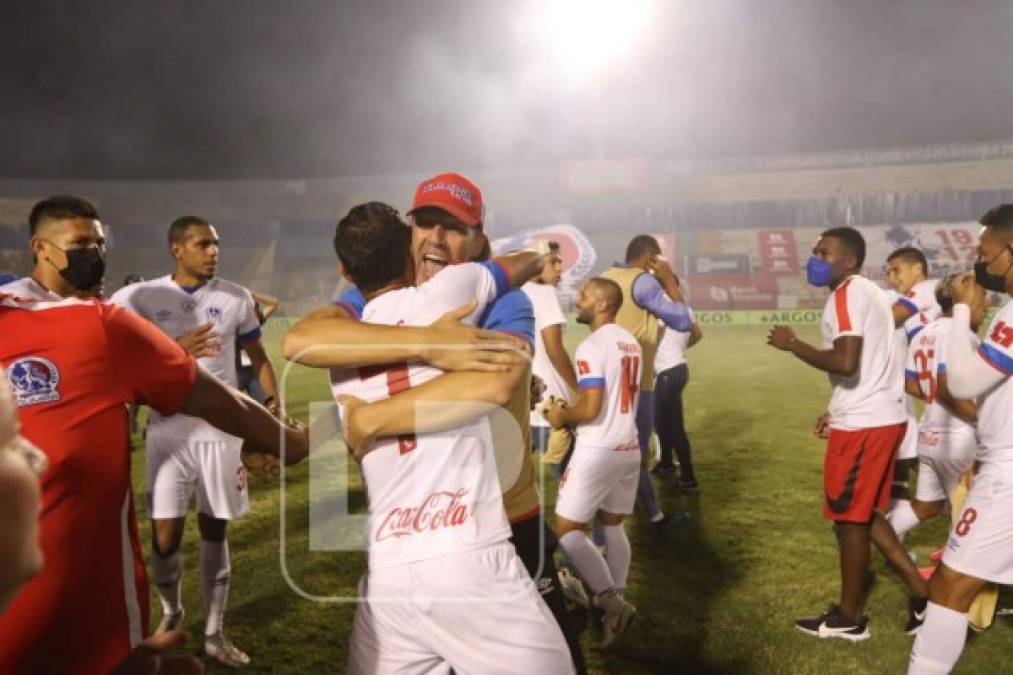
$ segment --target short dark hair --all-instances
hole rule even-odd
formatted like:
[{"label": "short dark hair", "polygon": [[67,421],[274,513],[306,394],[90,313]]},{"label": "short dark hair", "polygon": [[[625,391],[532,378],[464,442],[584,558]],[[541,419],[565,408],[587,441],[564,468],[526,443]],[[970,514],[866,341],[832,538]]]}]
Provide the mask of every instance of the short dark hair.
[{"label": "short dark hair", "polygon": [[589,281],[598,289],[606,303],[610,313],[615,314],[621,308],[623,301],[623,294],[620,286],[614,281],[610,279],[602,277],[592,277]]},{"label": "short dark hair", "polygon": [[991,228],[1004,239],[1008,239],[1013,237],[1013,203],[1006,203],[994,207],[985,213],[981,218],[979,222],[984,226]]},{"label": "short dark hair", "polygon": [[492,251],[490,242],[488,236],[483,232],[477,232],[476,236],[481,237],[482,245],[477,255],[473,258],[472,262],[487,262],[492,256]]},{"label": "short dark hair", "polygon": [[99,215],[95,206],[85,199],[74,196],[62,195],[60,196],[52,196],[36,203],[31,210],[29,218],[29,228],[31,237],[35,235],[40,225],[45,221],[84,218],[88,219],[99,220]]},{"label": "short dark hair", "polygon": [[625,258],[625,262],[630,262],[638,259],[647,254],[661,254],[660,246],[654,236],[641,234],[634,237],[629,243],[626,250]]},{"label": "short dark hair", "polygon": [[900,259],[905,262],[913,264],[921,264],[923,272],[927,277],[929,273],[929,266],[926,257],[922,251],[913,247],[903,247],[897,249],[887,256],[887,263],[896,259]]},{"label": "short dark hair", "polygon": [[828,229],[822,232],[820,237],[830,237],[835,238],[842,242],[847,252],[854,256],[856,260],[857,267],[861,268],[864,263],[866,252],[866,243],[860,232],[854,228],[845,226]]},{"label": "short dark hair", "polygon": [[334,240],[335,251],[345,271],[362,293],[368,293],[379,289],[403,276],[409,263],[411,231],[396,209],[382,202],[370,202],[355,206],[337,224]]},{"label": "short dark hair", "polygon": [[169,244],[176,243],[182,243],[188,230],[192,227],[197,226],[209,226],[210,222],[203,218],[191,215],[176,218],[170,225],[168,230],[167,239]]},{"label": "short dark hair", "polygon": [[954,282],[958,279],[961,273],[952,273],[945,276],[937,285],[934,292],[935,297],[941,309],[945,313],[950,312],[954,306],[953,291]]}]

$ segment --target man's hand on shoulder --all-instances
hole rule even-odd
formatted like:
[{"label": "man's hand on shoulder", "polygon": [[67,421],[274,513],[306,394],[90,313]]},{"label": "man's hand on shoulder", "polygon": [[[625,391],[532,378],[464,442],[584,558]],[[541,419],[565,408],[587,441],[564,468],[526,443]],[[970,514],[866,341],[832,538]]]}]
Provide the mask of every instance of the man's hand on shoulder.
[{"label": "man's hand on shoulder", "polygon": [[422,356],[428,364],[445,371],[505,372],[511,368],[523,365],[527,360],[524,341],[501,332],[480,329],[465,324],[461,321],[473,312],[477,305],[475,300],[443,315],[429,327],[428,344],[422,348]]}]

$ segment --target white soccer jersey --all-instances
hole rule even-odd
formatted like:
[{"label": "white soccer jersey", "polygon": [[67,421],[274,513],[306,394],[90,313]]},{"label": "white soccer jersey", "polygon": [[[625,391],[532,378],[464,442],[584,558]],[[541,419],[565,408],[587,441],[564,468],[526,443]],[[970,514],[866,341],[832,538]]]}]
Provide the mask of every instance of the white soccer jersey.
[{"label": "white soccer jersey", "polygon": [[[568,401],[572,398],[568,386],[552,364],[546,352],[541,332],[545,328],[555,325],[565,326],[567,321],[555,289],[552,285],[529,282],[520,288],[528,297],[532,304],[535,320],[535,348],[531,365],[533,373],[543,380],[547,388],[542,399],[547,402],[550,396]],[[547,427],[548,423],[536,409],[530,413],[530,423],[534,426]]]},{"label": "white soccer jersey", "polygon": [[18,297],[28,299],[44,301],[59,301],[64,299],[62,297],[45,288],[31,277],[27,276],[0,286],[0,294],[9,294]]},{"label": "white soccer jersey", "polygon": [[857,373],[849,377],[833,374],[829,376],[832,392],[829,408],[831,427],[844,430],[871,428],[901,423],[906,420],[902,379],[898,375],[902,369],[896,362],[897,355],[891,306],[886,294],[870,280],[858,275],[853,275],[844,280],[829,296],[824,309],[821,327],[824,349],[830,349],[837,338],[845,336],[859,336],[863,338],[860,363]]},{"label": "white soccer jersey", "polygon": [[938,376],[946,373],[945,358],[947,341],[950,336],[952,325],[952,317],[940,317],[926,326],[916,334],[909,348],[905,369],[906,378],[915,380],[924,397],[926,404],[919,426],[922,431],[933,432],[946,432],[973,429],[973,426],[962,420],[951,412],[936,399]]},{"label": "white soccer jersey", "polygon": [[601,410],[594,421],[577,426],[576,451],[587,448],[612,450],[630,443],[637,444],[636,414],[642,365],[642,352],[635,338],[628,331],[612,323],[601,326],[578,346],[576,356],[578,384],[581,389],[604,388]]},{"label": "white soccer jersey", "polygon": [[[248,340],[260,338],[260,325],[250,292],[241,285],[216,277],[194,291],[181,288],[170,275],[129,285],[117,291],[109,300],[115,304],[131,310],[154,323],[165,333],[174,339],[206,323],[212,323],[221,340],[221,348],[217,354],[200,358],[198,363],[226,384],[236,387],[235,353],[238,345]],[[166,419],[153,410],[150,419],[152,424],[160,424]],[[187,418],[180,414],[172,418]]]},{"label": "white soccer jersey", "polygon": [[[659,320],[660,337],[658,343],[655,359],[655,372],[659,374],[663,371],[685,363],[689,340],[691,336],[691,331],[677,331],[666,327],[664,323]],[[691,323],[695,323],[695,317],[691,308],[687,307]]]},{"label": "white soccer jersey", "polygon": [[913,313],[903,324],[902,328],[906,337],[910,340],[927,325],[942,315],[942,311],[935,297],[935,292],[939,280],[925,280],[916,284],[905,294],[896,296],[895,304],[899,304]]},{"label": "white soccer jersey", "polygon": [[[361,462],[369,501],[368,536],[369,566],[373,570],[446,555],[507,540],[511,533],[504,509],[487,420],[482,419],[448,431],[379,440]],[[474,326],[488,304],[508,289],[506,275],[494,262],[479,264],[468,263],[448,267],[422,286],[388,292],[368,302],[363,311],[362,321],[387,325],[427,326],[446,312],[477,299],[478,307],[464,322]],[[331,388],[335,397],[346,394],[372,402],[426,382],[443,373],[429,366],[403,364],[331,371]]]},{"label": "white soccer jersey", "polygon": [[1013,332],[1013,302],[1007,302],[999,311],[989,326],[987,333],[977,352],[987,363],[1007,376],[1001,383],[981,396],[978,401],[978,435],[983,452],[980,457],[981,461],[996,462],[1013,461],[1013,376]]}]

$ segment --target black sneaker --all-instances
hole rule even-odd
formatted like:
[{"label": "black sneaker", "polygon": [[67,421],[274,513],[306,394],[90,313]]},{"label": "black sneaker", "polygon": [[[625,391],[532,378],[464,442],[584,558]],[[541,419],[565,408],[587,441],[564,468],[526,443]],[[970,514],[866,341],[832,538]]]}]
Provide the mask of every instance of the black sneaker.
[{"label": "black sneaker", "polygon": [[863,617],[859,623],[855,623],[843,616],[838,606],[832,606],[825,613],[815,617],[799,619],[795,621],[795,627],[802,632],[821,638],[837,638],[855,642],[865,640],[872,636],[868,628],[868,617]]},{"label": "black sneaker", "polygon": [[906,634],[912,636],[917,635],[925,619],[928,599],[922,598],[910,597],[908,605],[908,619],[904,629]]},{"label": "black sneaker", "polygon": [[677,472],[677,468],[673,465],[669,465],[658,463],[650,470],[650,473],[660,478],[674,478]]},{"label": "black sneaker", "polygon": [[700,491],[699,485],[696,479],[688,479],[679,478],[675,484],[677,489],[683,492],[691,494],[698,494]]}]

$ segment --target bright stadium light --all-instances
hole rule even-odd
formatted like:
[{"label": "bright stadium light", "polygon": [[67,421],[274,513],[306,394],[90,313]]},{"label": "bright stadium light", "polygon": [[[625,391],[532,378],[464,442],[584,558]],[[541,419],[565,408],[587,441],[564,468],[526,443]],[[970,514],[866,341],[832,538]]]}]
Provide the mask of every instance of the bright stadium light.
[{"label": "bright stadium light", "polygon": [[550,0],[544,7],[543,27],[551,50],[560,66],[570,75],[577,78],[592,76],[604,66],[615,60],[628,50],[644,32],[651,17],[652,0]]}]

